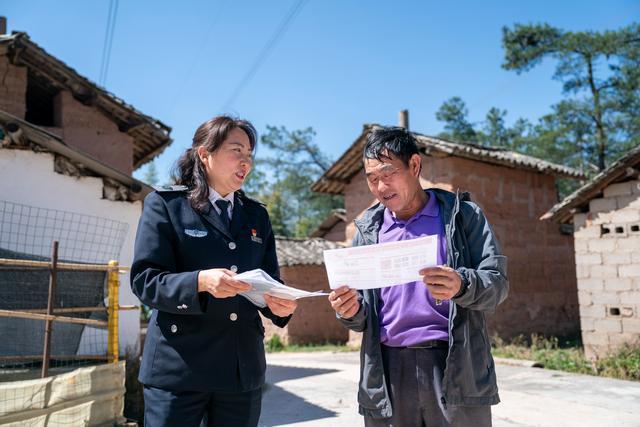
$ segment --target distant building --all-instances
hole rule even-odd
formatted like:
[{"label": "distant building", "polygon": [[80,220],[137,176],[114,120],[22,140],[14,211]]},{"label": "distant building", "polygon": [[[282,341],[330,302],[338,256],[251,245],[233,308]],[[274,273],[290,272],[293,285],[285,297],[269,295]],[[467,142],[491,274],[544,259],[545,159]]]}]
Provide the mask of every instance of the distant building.
[{"label": "distant building", "polygon": [[[498,148],[458,143],[414,133],[418,141],[423,163],[421,181],[424,187],[435,187],[453,191],[469,191],[473,200],[483,208],[499,239],[504,253],[508,256],[508,276],[510,280],[510,296],[488,320],[490,330],[506,338],[523,334],[542,333],[560,336],[578,335],[579,329],[579,316],[576,283],[574,273],[573,240],[571,234],[563,233],[557,224],[540,221],[539,217],[557,202],[556,177],[583,178],[582,174],[572,169],[528,156]],[[349,244],[355,232],[353,220],[361,215],[363,211],[376,202],[368,189],[362,162],[362,152],[367,136],[378,125],[365,125],[363,131],[346,151],[312,187],[314,191],[345,196],[346,224],[344,235],[339,239]]]},{"label": "distant building", "polygon": [[[133,243],[144,196],[154,189],[130,176],[134,169],[151,160],[170,144],[170,128],[159,121],[142,113],[81,75],[34,43],[24,32],[0,36],[0,200],[9,203],[78,213],[127,223],[128,228],[118,259],[122,266],[130,266],[133,258]],[[138,350],[139,325],[139,311],[122,311],[120,315],[120,349],[123,354],[127,349]],[[120,305],[139,305],[139,300],[130,292],[128,273],[121,277]],[[51,242],[38,242],[49,247]]]},{"label": "distant building", "polygon": [[622,344],[638,341],[640,334],[640,145],[604,170],[582,187],[549,210],[542,218],[565,224],[574,224],[575,256],[582,337],[586,354],[590,358],[601,357],[619,348]]},{"label": "distant building", "polygon": [[[323,250],[341,248],[345,245],[318,238],[304,239],[277,237],[276,244],[281,276],[285,283],[294,287],[308,291],[330,291],[324,263]],[[268,320],[263,321],[266,331],[265,336],[267,340],[274,334],[278,334],[286,342],[292,344],[305,344],[344,343],[348,340],[348,331],[337,320],[335,314],[328,301],[326,296],[298,299],[298,308],[291,320],[285,328],[277,328]]]}]

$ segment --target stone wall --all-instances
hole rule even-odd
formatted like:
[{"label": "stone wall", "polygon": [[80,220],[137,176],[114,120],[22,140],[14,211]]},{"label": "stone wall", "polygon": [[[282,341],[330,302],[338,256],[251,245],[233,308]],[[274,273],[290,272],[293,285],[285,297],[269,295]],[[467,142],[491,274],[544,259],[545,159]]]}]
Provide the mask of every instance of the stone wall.
[{"label": "stone wall", "polygon": [[589,212],[574,215],[575,237],[575,255],[577,271],[582,336],[586,354],[590,358],[602,356],[620,347],[623,343],[637,340],[640,335],[640,181],[635,180],[611,185],[604,189],[602,197],[590,200]]}]

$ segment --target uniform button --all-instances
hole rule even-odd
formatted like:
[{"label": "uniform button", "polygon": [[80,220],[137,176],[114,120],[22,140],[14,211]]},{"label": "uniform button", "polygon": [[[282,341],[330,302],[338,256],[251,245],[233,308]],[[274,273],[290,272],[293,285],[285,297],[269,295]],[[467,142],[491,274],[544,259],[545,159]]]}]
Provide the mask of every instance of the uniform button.
[{"label": "uniform button", "polygon": [[236,321],[238,317],[236,313],[231,313],[229,317],[231,321]]},{"label": "uniform button", "polygon": [[230,268],[230,270],[234,272],[234,273],[237,272],[238,268],[236,265],[232,265]]},{"label": "uniform button", "polygon": [[170,327],[170,329],[172,333],[176,333],[178,329],[176,325],[174,324],[173,323]]},{"label": "uniform button", "polygon": [[235,242],[230,242],[228,245],[229,249],[234,250],[235,250],[237,246]]}]

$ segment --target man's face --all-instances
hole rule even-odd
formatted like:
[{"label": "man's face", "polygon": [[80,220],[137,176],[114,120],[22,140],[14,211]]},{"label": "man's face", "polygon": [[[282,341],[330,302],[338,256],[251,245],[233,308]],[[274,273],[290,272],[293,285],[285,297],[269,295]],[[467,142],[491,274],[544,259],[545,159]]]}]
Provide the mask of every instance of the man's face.
[{"label": "man's face", "polygon": [[382,156],[381,160],[373,159],[366,159],[364,165],[368,186],[371,192],[383,205],[396,214],[403,212],[408,209],[416,194],[416,190],[420,188],[419,182],[420,164],[420,155],[414,154],[411,158],[408,166],[404,165],[402,161],[392,155],[388,156]]}]

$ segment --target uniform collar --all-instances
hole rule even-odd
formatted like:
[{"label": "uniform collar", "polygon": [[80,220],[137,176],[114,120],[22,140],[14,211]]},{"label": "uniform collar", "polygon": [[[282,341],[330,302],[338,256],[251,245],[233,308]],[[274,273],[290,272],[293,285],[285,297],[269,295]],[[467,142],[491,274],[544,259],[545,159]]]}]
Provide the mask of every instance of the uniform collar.
[{"label": "uniform collar", "polygon": [[400,224],[405,225],[414,221],[423,216],[438,217],[439,213],[439,208],[438,201],[435,195],[431,190],[427,190],[428,198],[427,202],[419,211],[406,221],[404,220],[397,219],[393,213],[387,208],[384,209],[383,220],[381,231],[386,232],[395,226]]},{"label": "uniform collar", "polygon": [[216,201],[221,199],[226,200],[231,203],[229,207],[230,211],[234,211],[233,210],[235,199],[235,192],[230,192],[226,197],[222,197],[215,189],[210,186],[209,187],[209,199],[212,205],[217,207],[215,204]]}]

